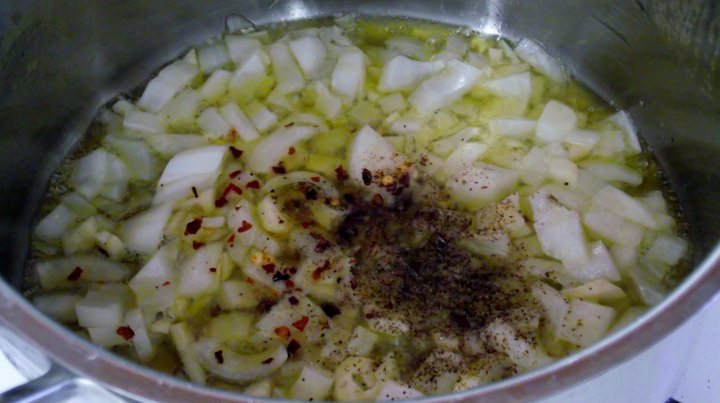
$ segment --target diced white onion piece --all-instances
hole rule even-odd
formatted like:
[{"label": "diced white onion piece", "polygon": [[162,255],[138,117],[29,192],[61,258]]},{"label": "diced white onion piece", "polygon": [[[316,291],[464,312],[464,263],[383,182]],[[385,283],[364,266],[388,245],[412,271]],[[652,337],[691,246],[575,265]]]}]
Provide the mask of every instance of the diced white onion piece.
[{"label": "diced white onion piece", "polygon": [[658,224],[655,215],[645,204],[613,186],[608,185],[593,197],[593,203],[599,206],[607,209],[625,219],[642,225],[652,229],[658,229]]},{"label": "diced white onion piece", "polygon": [[259,132],[264,132],[270,129],[276,124],[278,120],[278,116],[263,105],[259,103],[257,103],[255,108],[250,112],[249,111],[249,116],[252,123]]},{"label": "diced white onion piece", "polygon": [[325,61],[326,50],[321,40],[313,36],[306,36],[290,41],[288,45],[303,72],[306,77],[314,77]]},{"label": "diced white onion piece", "polygon": [[[366,126],[359,130],[349,147],[349,165],[348,172],[351,179],[361,186],[365,186],[363,180],[363,171],[368,170],[372,172],[381,171],[393,174],[406,160],[404,156],[397,152],[393,146],[384,138],[369,126]],[[375,191],[381,191],[382,189],[374,183],[371,187]]]},{"label": "diced white onion piece", "polygon": [[636,264],[638,253],[636,247],[622,244],[614,244],[611,248],[610,252],[613,257],[613,259],[618,267],[624,269],[631,266]]},{"label": "diced white onion piece", "polygon": [[353,49],[344,53],[339,57],[336,65],[332,73],[331,82],[331,87],[333,91],[348,98],[353,99],[360,93],[364,85],[366,72],[365,61],[365,55],[358,49]]},{"label": "diced white onion piece", "polygon": [[589,302],[577,299],[570,300],[570,306],[564,322],[564,326],[560,328],[557,336],[562,339],[583,347],[587,346],[596,342],[606,335],[609,328],[616,315],[616,311],[612,308]]},{"label": "diced white onion piece", "polygon": [[159,154],[167,157],[172,156],[182,151],[189,149],[198,147],[207,144],[207,139],[201,135],[189,134],[156,134],[146,139],[146,142]]},{"label": "diced white onion piece", "polygon": [[465,127],[452,135],[432,142],[430,146],[434,153],[440,156],[446,157],[463,144],[479,137],[482,133],[481,129],[477,127]]},{"label": "diced white onion piece", "polygon": [[657,277],[655,273],[650,272],[646,266],[647,261],[640,260],[640,264],[634,265],[626,268],[626,272],[632,281],[636,295],[639,296],[643,303],[649,306],[653,306],[659,304],[665,297],[668,291],[666,288]]},{"label": "diced white onion piece", "polygon": [[567,79],[567,75],[561,63],[556,59],[551,56],[537,43],[526,38],[519,41],[514,50],[518,57],[533,67],[541,73],[552,80],[559,83],[564,83]]},{"label": "diced white onion piece", "polygon": [[226,46],[222,43],[217,43],[215,44],[207,45],[197,50],[198,63],[203,73],[209,73],[221,67],[230,61],[230,57]]},{"label": "diced white onion piece", "polygon": [[492,134],[507,137],[518,139],[523,139],[530,138],[534,133],[537,121],[520,118],[507,118],[505,119],[494,119],[489,121],[488,124],[489,129]]},{"label": "diced white onion piece", "polygon": [[177,297],[177,277],[175,264],[177,259],[177,249],[170,246],[165,246],[156,252],[152,257],[137,273],[129,282],[128,284],[135,294],[137,303],[141,308],[152,309],[157,311],[161,311],[173,305]]},{"label": "diced white onion piece", "polygon": [[456,60],[448,61],[445,71],[422,82],[410,97],[409,101],[418,112],[423,115],[432,113],[437,110],[454,102],[459,99],[469,91],[482,73],[480,70],[468,64]]},{"label": "diced white onion piece", "polygon": [[229,55],[232,61],[239,64],[246,60],[251,55],[262,47],[262,43],[257,38],[235,35],[226,35],[225,40]]},{"label": "diced white onion piece", "polygon": [[[97,257],[81,255],[79,256],[66,257],[40,262],[36,265],[36,269],[41,285],[45,289],[52,289],[61,287],[72,286],[89,282],[115,282],[123,280],[128,276],[129,272],[128,268],[123,264]],[[79,267],[81,271],[77,280],[71,280],[67,278]]]},{"label": "diced white onion piece", "polygon": [[252,308],[258,305],[258,297],[254,291],[254,287],[245,281],[237,280],[229,280],[221,282],[220,291],[218,295],[218,302],[223,310],[242,309]]},{"label": "diced white onion piece", "polygon": [[544,180],[547,174],[547,154],[544,149],[537,147],[533,147],[527,154],[523,156],[520,162],[521,174],[522,181],[527,184],[535,186],[540,185]]},{"label": "diced white onion piece", "polygon": [[481,208],[490,203],[498,201],[507,196],[515,187],[519,178],[518,172],[483,163],[476,163],[476,164],[452,175],[448,179],[446,185],[453,198],[467,208],[473,210]]},{"label": "diced white onion piece", "polygon": [[76,303],[75,307],[79,325],[86,328],[101,327],[111,327],[121,325],[125,311],[124,301],[116,295],[90,290],[85,297]]},{"label": "diced white onion piece", "polygon": [[172,203],[163,203],[155,206],[130,218],[123,223],[118,234],[128,248],[140,253],[149,254],[153,253],[159,246],[163,238],[163,234],[164,228],[172,212]]},{"label": "diced white onion piece", "polygon": [[482,231],[491,230],[499,224],[504,229],[510,233],[515,238],[529,235],[533,232],[527,224],[520,208],[520,199],[518,193],[513,193],[498,203],[494,205],[478,211],[476,218],[476,228]]},{"label": "diced white onion piece", "polygon": [[579,147],[583,149],[588,150],[592,149],[600,140],[600,136],[597,132],[589,130],[574,130],[565,137],[563,141],[567,144],[574,146]]},{"label": "diced white onion piece", "polygon": [[60,203],[37,224],[34,233],[39,237],[47,240],[58,239],[65,235],[68,230],[78,217],[66,204]]},{"label": "diced white onion piece", "polygon": [[150,338],[142,311],[138,307],[127,312],[125,316],[125,323],[132,329],[134,334],[131,340],[133,346],[140,360],[146,362],[154,357],[156,350],[154,345]]},{"label": "diced white onion piece", "polygon": [[223,245],[220,243],[212,243],[198,249],[190,256],[180,263],[178,270],[180,276],[178,290],[178,296],[197,297],[215,292],[219,288],[221,274],[219,264]]},{"label": "diced white onion piece", "polygon": [[272,196],[265,196],[257,207],[257,213],[264,229],[273,234],[285,234],[291,230],[291,226],[289,218],[283,214],[279,206],[277,206]]},{"label": "diced white onion piece", "polygon": [[451,175],[455,172],[467,169],[473,166],[475,161],[476,161],[488,150],[488,146],[486,144],[477,142],[469,142],[461,145],[452,152],[447,158],[445,162],[444,168],[446,175]]},{"label": "diced white onion piece", "polygon": [[219,139],[229,134],[233,128],[221,115],[217,108],[211,107],[204,110],[197,119],[198,124],[206,137],[210,139]]},{"label": "diced white onion piece", "polygon": [[377,380],[375,374],[375,365],[372,359],[364,357],[353,357],[351,356],[342,361],[335,369],[335,380],[333,394],[333,398],[339,401],[368,401],[375,400],[382,386]]},{"label": "diced white onion piece", "polygon": [[216,216],[212,217],[204,217],[202,220],[202,227],[204,228],[215,229],[224,227],[226,221],[225,217],[221,216]]},{"label": "diced white onion piece", "polygon": [[485,256],[508,256],[511,246],[511,242],[508,233],[503,230],[491,230],[476,234],[471,237],[461,241],[461,245],[476,255]]},{"label": "diced white onion piece", "polygon": [[500,97],[516,99],[520,107],[517,113],[523,114],[528,104],[532,88],[532,79],[530,73],[525,72],[494,79],[483,83],[481,86],[491,93]]},{"label": "diced white onion piece", "polygon": [[590,199],[581,192],[574,188],[557,183],[548,183],[539,189],[546,192],[562,205],[572,210],[579,211],[586,211],[590,203]]},{"label": "diced white onion piece", "polygon": [[292,55],[287,45],[283,43],[275,43],[268,46],[268,51],[271,60],[274,73],[277,80],[277,88],[279,92],[284,94],[301,90],[305,84],[304,80],[299,68]]},{"label": "diced white onion piece", "polygon": [[518,334],[508,323],[498,319],[489,324],[485,330],[488,334],[488,341],[492,347],[507,354],[509,359],[515,364],[522,368],[529,369],[538,367],[548,363],[552,360],[538,347],[535,347]]},{"label": "diced white onion piece", "polygon": [[181,180],[189,180],[189,182],[182,184],[187,186],[187,191],[190,192],[192,186],[196,186],[196,191],[202,191],[208,188],[214,181],[220,173],[223,162],[227,153],[228,147],[221,145],[212,145],[208,146],[191,149],[176,154],[167,164],[159,180],[155,197],[154,204],[158,204],[167,201],[172,200],[177,196],[169,192],[172,184]]},{"label": "diced white onion piece", "polygon": [[254,81],[265,76],[266,72],[266,59],[268,56],[261,50],[257,50],[243,62],[243,64],[234,72],[229,84],[229,88],[237,90]]},{"label": "diced white onion piece", "polygon": [[624,219],[613,212],[598,206],[593,205],[584,215],[583,220],[586,226],[592,231],[601,237],[617,244],[626,245],[634,248],[641,242],[644,234],[643,228],[639,225],[633,222]]},{"label": "diced white onion piece", "polygon": [[158,75],[149,82],[137,104],[140,107],[150,112],[157,112],[179,92],[187,86],[199,72],[197,67],[185,61],[180,60],[173,63],[161,70]]},{"label": "diced white onion piece", "polygon": [[406,103],[404,98],[402,94],[398,93],[394,93],[385,96],[378,99],[377,103],[385,113],[390,114],[390,113],[404,109],[406,107]]},{"label": "diced white onion piece", "polygon": [[[75,189],[79,193],[88,199],[92,199],[101,194],[112,199],[116,200],[118,195],[121,198],[127,186],[127,181],[129,178],[129,173],[125,164],[115,155],[102,148],[99,148],[78,160],[69,182]],[[118,192],[111,192],[113,186],[118,186]]]},{"label": "diced white onion piece", "polygon": [[76,294],[63,293],[61,294],[47,294],[34,296],[32,300],[34,306],[40,311],[46,315],[54,319],[64,323],[72,323],[78,320],[75,308],[76,303],[80,301],[82,297]]},{"label": "diced white onion piece", "polygon": [[603,279],[598,279],[573,288],[563,290],[563,295],[572,298],[577,298],[587,300],[594,300],[602,302],[613,302],[621,300],[627,297],[623,289]]},{"label": "diced white onion piece", "polygon": [[382,385],[377,395],[377,401],[395,401],[400,400],[415,399],[423,397],[423,393],[413,388],[401,384],[391,380],[386,380]]},{"label": "diced white onion piece", "polygon": [[86,251],[94,246],[95,242],[95,237],[98,231],[98,225],[95,217],[90,217],[77,226],[77,227],[63,237],[62,242],[64,255],[71,255],[82,251]]},{"label": "diced white onion piece", "polygon": [[566,267],[585,264],[589,261],[588,247],[578,213],[567,209],[551,200],[546,193],[537,192],[530,196],[530,200],[534,217],[534,227],[543,250],[547,255],[562,261]]},{"label": "diced white onion piece", "polygon": [[87,328],[88,333],[92,342],[93,343],[106,348],[117,346],[122,346],[130,343],[117,333],[118,326],[113,326],[111,327],[103,327]]},{"label": "diced white onion piece", "polygon": [[304,365],[296,381],[290,386],[289,393],[289,397],[301,401],[323,401],[329,395],[334,379],[333,374],[323,369],[308,365]]},{"label": "diced white onion piece", "polygon": [[540,304],[545,312],[545,316],[552,327],[554,333],[557,334],[560,330],[564,323],[565,318],[569,309],[569,301],[559,292],[549,285],[539,281],[532,285],[532,295]]},{"label": "diced white onion piece", "polygon": [[126,139],[111,135],[103,138],[103,144],[114,151],[126,164],[130,174],[130,178],[145,181],[153,180],[156,177],[158,168],[158,161],[150,151],[146,143],[141,140],[136,140]]},{"label": "diced white onion piece", "polygon": [[609,162],[593,161],[586,161],[581,163],[581,166],[597,177],[606,181],[614,181],[621,182],[636,186],[642,183],[643,179],[642,174],[631,169],[625,166]]},{"label": "diced white onion piece", "polygon": [[541,115],[537,122],[536,133],[536,138],[543,142],[554,142],[561,141],[573,131],[577,126],[577,117],[573,109],[562,103],[551,99],[545,106]]},{"label": "diced white onion piece", "polygon": [[192,123],[195,119],[196,113],[202,99],[201,93],[193,89],[185,89],[178,94],[159,111],[159,114],[163,117],[164,121],[171,125],[188,124]]},{"label": "diced white onion piece", "polygon": [[130,111],[125,116],[123,120],[123,127],[129,129],[147,133],[161,133],[165,131],[165,124],[159,116],[147,112],[135,111]]},{"label": "diced white onion piece", "polygon": [[578,177],[578,168],[576,164],[569,160],[564,158],[550,158],[546,161],[548,165],[547,170],[548,175],[559,182],[567,183],[568,185],[573,186],[577,183]]},{"label": "diced white onion piece", "polygon": [[213,102],[217,100],[226,93],[229,82],[233,74],[226,70],[218,69],[211,74],[199,90],[200,95],[208,102]]},{"label": "diced white onion piece", "polygon": [[206,383],[206,374],[203,368],[200,364],[198,354],[196,350],[196,341],[188,326],[185,322],[180,322],[171,326],[170,331],[171,339],[180,358],[185,372],[192,382],[203,385]]},{"label": "diced white onion piece", "polygon": [[660,234],[656,238],[651,246],[646,253],[646,257],[652,260],[656,260],[669,265],[674,265],[678,263],[685,254],[688,248],[688,242],[685,240],[677,236],[664,234]]},{"label": "diced white onion piece", "polygon": [[352,336],[348,342],[347,347],[348,354],[354,355],[367,356],[372,350],[379,337],[378,335],[362,326],[357,326],[354,330]]},{"label": "diced white onion piece", "polygon": [[112,111],[120,115],[124,115],[131,111],[136,110],[136,108],[134,104],[125,99],[120,99],[112,105]]},{"label": "diced white onion piece", "polygon": [[340,98],[331,93],[324,83],[321,82],[317,82],[314,87],[316,95],[315,107],[329,119],[333,119],[337,117],[342,107],[342,102]]},{"label": "diced white onion piece", "polygon": [[616,124],[623,132],[625,136],[626,140],[626,144],[628,148],[634,154],[640,153],[642,150],[638,137],[636,130],[627,112],[621,111],[611,116],[611,117],[607,119]]},{"label": "diced white onion piece", "polygon": [[410,88],[416,85],[421,81],[431,75],[441,72],[445,66],[445,62],[441,61],[423,62],[413,60],[405,56],[400,55],[395,57],[385,64],[378,86],[378,89],[385,92],[396,91]]},{"label": "diced white onion piece", "polygon": [[[210,338],[203,338],[193,344],[200,363],[215,376],[230,382],[247,382],[267,376],[279,368],[286,362],[288,355],[285,346],[278,344],[269,346],[265,351],[252,354],[240,354],[221,344],[217,340]],[[219,363],[215,355],[216,351],[222,351],[223,363]]]},{"label": "diced white onion piece", "polygon": [[247,160],[247,166],[255,172],[262,173],[267,173],[271,171],[273,166],[277,165],[283,157],[287,155],[290,147],[308,139],[318,133],[318,129],[316,127],[295,125],[290,127],[280,127],[259,142]]},{"label": "diced white onion piece", "polygon": [[231,102],[221,107],[219,111],[223,118],[236,130],[238,135],[246,142],[250,142],[260,137],[259,134],[250,120],[238,106],[235,102]]},{"label": "diced white onion piece", "polygon": [[568,267],[569,271],[574,277],[583,282],[586,282],[598,279],[604,279],[610,281],[621,281],[621,276],[615,265],[613,260],[604,244],[600,241],[590,244],[590,259],[584,264],[573,264]]}]

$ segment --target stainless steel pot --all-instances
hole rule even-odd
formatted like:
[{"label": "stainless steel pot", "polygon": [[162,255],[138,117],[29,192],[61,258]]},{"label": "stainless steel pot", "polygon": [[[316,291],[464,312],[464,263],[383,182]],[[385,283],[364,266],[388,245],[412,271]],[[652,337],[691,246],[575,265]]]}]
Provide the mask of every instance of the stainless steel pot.
[{"label": "stainless steel pot", "polygon": [[[164,62],[178,56],[184,49],[222,31],[227,15],[242,15],[257,24],[347,13],[414,17],[462,25],[512,38],[529,37],[540,41],[555,55],[565,60],[575,75],[617,107],[629,111],[645,140],[654,150],[678,196],[690,224],[695,270],[667,299],[630,326],[590,348],[534,372],[452,396],[433,397],[427,400],[509,401],[541,397],[584,380],[622,362],[657,341],[699,309],[720,288],[720,250],[716,246],[720,233],[720,9],[715,0],[503,0],[407,0],[387,1],[253,0],[101,1],[83,0],[29,1],[13,0],[0,3],[0,236],[3,281],[0,285],[0,314],[5,325],[42,349],[53,361],[82,378],[91,379],[119,393],[140,400],[183,401],[244,401],[243,396],[192,384],[138,366],[86,342],[36,311],[19,292],[32,220],[51,172],[83,132],[96,108],[115,94],[136,87]],[[3,396],[8,401],[54,383],[57,391],[84,384],[68,378],[70,372],[54,369],[39,380]],[[38,368],[50,365],[31,357]]]}]

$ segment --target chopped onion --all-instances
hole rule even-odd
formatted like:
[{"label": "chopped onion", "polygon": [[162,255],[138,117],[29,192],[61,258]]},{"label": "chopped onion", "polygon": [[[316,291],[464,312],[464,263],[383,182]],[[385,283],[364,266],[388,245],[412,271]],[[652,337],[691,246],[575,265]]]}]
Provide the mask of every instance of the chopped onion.
[{"label": "chopped onion", "polygon": [[66,233],[78,217],[65,203],[60,203],[36,225],[34,233],[39,237],[46,240],[59,239]]},{"label": "chopped onion", "polygon": [[199,92],[204,99],[209,102],[215,102],[226,93],[229,82],[233,74],[226,70],[219,69],[219,70],[214,71],[200,88]]},{"label": "chopped onion", "polygon": [[303,77],[287,45],[280,43],[276,43],[268,46],[268,50],[272,63],[274,73],[278,83],[276,88],[279,92],[284,94],[301,90],[305,84]]},{"label": "chopped onion", "polygon": [[178,252],[176,247],[170,246],[165,246],[154,254],[150,260],[141,268],[129,282],[129,286],[135,294],[138,306],[147,309],[151,309],[157,311],[161,311],[173,305],[177,297],[177,277],[175,264],[177,259]]},{"label": "chopped onion", "polygon": [[586,226],[592,231],[604,239],[609,240],[617,244],[630,246],[634,248],[641,242],[644,234],[643,228],[639,225],[624,219],[613,212],[597,206],[592,205],[588,211],[584,214],[583,220]]},{"label": "chopped onion", "polygon": [[206,137],[210,139],[219,139],[231,133],[232,127],[220,113],[218,109],[214,107],[211,107],[204,110],[197,119],[198,124]]},{"label": "chopped onion", "polygon": [[544,192],[537,192],[530,197],[534,218],[534,227],[543,250],[547,255],[562,261],[566,267],[586,264],[589,260],[588,248],[583,229],[580,222],[579,214],[555,203]]},{"label": "chopped onion", "polygon": [[413,93],[410,97],[410,102],[419,113],[424,115],[429,114],[437,110],[454,102],[470,91],[476,80],[481,77],[482,71],[468,64],[455,60],[447,62],[447,67],[443,72],[424,81],[420,85]]},{"label": "chopped onion", "polygon": [[498,201],[509,195],[516,186],[519,176],[517,172],[492,165],[483,163],[477,163],[472,166],[467,168],[452,175],[448,178],[446,185],[451,195],[457,201],[462,205],[469,209],[474,210],[484,207],[490,203]]},{"label": "chopped onion", "polygon": [[75,306],[82,298],[80,295],[67,293],[60,293],[54,294],[37,295],[32,298],[33,305],[40,311],[46,315],[56,320],[66,323],[72,323],[77,321],[77,316]]},{"label": "chopped onion", "polygon": [[610,185],[608,185],[595,195],[593,199],[593,203],[614,212],[621,217],[649,228],[654,229],[658,229],[658,222],[652,211],[644,204],[640,201],[630,196],[624,192]]},{"label": "chopped onion", "polygon": [[325,61],[326,50],[321,40],[313,36],[306,36],[290,41],[288,45],[292,53],[306,77],[315,77],[317,72],[321,68]]},{"label": "chopped onion", "polygon": [[502,119],[494,119],[489,121],[488,124],[489,129],[492,134],[502,136],[519,139],[523,139],[530,138],[535,131],[537,122],[533,120],[518,118],[508,118]]},{"label": "chopped onion", "polygon": [[564,83],[567,79],[567,75],[561,63],[556,59],[551,56],[537,43],[529,39],[525,38],[518,42],[515,48],[515,52],[518,57],[552,80],[559,83]]},{"label": "chopped onion", "polygon": [[318,129],[314,127],[294,125],[290,127],[280,127],[259,142],[252,154],[248,157],[247,166],[255,172],[264,173],[272,172],[272,167],[277,165],[284,156],[288,155],[288,150],[293,146],[300,142],[308,139],[318,133]]},{"label": "chopped onion", "polygon": [[227,35],[225,38],[226,44],[231,60],[237,64],[241,64],[256,51],[262,49],[262,43],[256,38],[234,35]]},{"label": "chopped onion", "polygon": [[211,145],[183,151],[175,155],[167,164],[159,180],[154,201],[155,205],[176,198],[176,194],[173,194],[169,189],[173,183],[182,180],[190,180],[185,183],[189,192],[193,182],[197,182],[197,190],[201,191],[208,188],[208,182],[207,177],[211,177],[210,186],[219,174],[228,149],[226,146],[218,145]]},{"label": "chopped onion", "polygon": [[422,62],[413,60],[401,55],[395,57],[385,64],[378,86],[378,90],[387,92],[401,90],[411,88],[428,76],[438,73],[444,69],[445,65],[444,61]]},{"label": "chopped onion", "polygon": [[114,151],[125,162],[130,174],[130,179],[135,179],[145,181],[153,180],[158,174],[158,160],[153,156],[145,142],[138,140],[125,139],[115,136],[106,136],[103,140],[103,144]]},{"label": "chopped onion", "polygon": [[285,186],[301,183],[308,183],[319,188],[324,197],[337,198],[339,197],[339,192],[329,180],[314,172],[304,171],[297,171],[277,176],[266,182],[258,193],[263,196],[270,194],[272,192]]},{"label": "chopped onion", "polygon": [[[252,354],[239,354],[227,346],[219,344],[215,339],[205,338],[195,342],[193,347],[197,353],[200,362],[209,372],[222,379],[233,382],[247,382],[261,378],[270,374],[282,366],[289,357],[285,347],[280,344],[273,344],[263,351]],[[222,351],[223,363],[219,363],[215,355],[217,351]]]},{"label": "chopped onion", "polygon": [[128,248],[141,253],[150,254],[156,251],[162,240],[164,228],[172,212],[172,203],[166,203],[157,205],[150,209],[136,215],[127,220],[122,224],[119,236]]},{"label": "chopped onion", "polygon": [[637,134],[636,130],[627,112],[621,111],[611,116],[611,117],[607,119],[616,124],[622,130],[625,135],[627,145],[631,152],[635,154],[641,152],[642,150]]},{"label": "chopped onion", "polygon": [[364,85],[366,72],[365,61],[365,55],[358,49],[353,49],[344,53],[339,57],[336,65],[332,73],[331,84],[333,91],[348,98],[353,99],[361,92]]},{"label": "chopped onion", "polygon": [[532,80],[531,76],[528,72],[524,72],[499,78],[484,82],[481,86],[494,95],[505,98],[510,98],[517,101],[519,106],[515,114],[523,114],[527,107],[530,97],[532,89]]},{"label": "chopped onion", "polygon": [[315,85],[316,98],[315,107],[329,119],[333,119],[337,117],[342,108],[342,102],[340,98],[332,94],[323,82],[317,82]]},{"label": "chopped onion", "polygon": [[157,76],[148,83],[143,94],[137,103],[138,106],[150,112],[157,112],[179,92],[187,86],[195,77],[198,73],[198,67],[184,61],[180,60],[169,65],[159,72]]},{"label": "chopped onion", "polygon": [[238,135],[244,140],[242,141],[250,142],[260,137],[259,134],[248,117],[240,109],[236,103],[230,102],[221,107],[219,111],[225,120],[236,130]]},{"label": "chopped onion", "polygon": [[178,296],[197,297],[213,293],[218,289],[220,282],[220,259],[223,248],[222,243],[212,243],[200,248],[193,254],[180,263],[178,269],[179,275]]},{"label": "chopped onion", "polygon": [[674,265],[678,263],[686,253],[688,248],[688,242],[680,237],[672,235],[662,234],[657,236],[653,243],[647,251],[646,256],[648,259],[655,260],[670,265]]},{"label": "chopped onion", "polygon": [[243,62],[243,64],[234,72],[229,84],[229,89],[239,90],[246,85],[250,85],[253,81],[257,81],[266,75],[266,66],[269,58],[265,52],[261,50],[257,50]]},{"label": "chopped onion", "polygon": [[223,66],[231,60],[226,46],[222,43],[217,43],[215,44],[205,46],[197,50],[198,63],[202,72],[205,73],[209,73]]},{"label": "chopped onion", "polygon": [[161,133],[165,131],[165,124],[159,116],[150,113],[138,111],[130,111],[125,114],[123,121],[123,126],[127,129],[148,133]]},{"label": "chopped onion", "polygon": [[536,132],[536,138],[541,141],[546,142],[552,142],[561,141],[573,131],[577,126],[577,117],[574,111],[566,105],[552,99],[546,104],[540,117],[537,123]]},{"label": "chopped onion", "polygon": [[146,138],[146,141],[155,152],[165,157],[172,156],[180,152],[185,150],[202,146],[207,144],[207,139],[200,135],[194,134],[159,134]]}]

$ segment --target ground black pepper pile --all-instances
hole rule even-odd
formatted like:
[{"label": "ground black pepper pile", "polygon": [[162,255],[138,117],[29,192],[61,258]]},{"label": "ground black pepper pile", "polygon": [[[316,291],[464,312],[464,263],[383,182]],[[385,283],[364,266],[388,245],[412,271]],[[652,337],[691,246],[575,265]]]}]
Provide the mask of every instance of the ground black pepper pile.
[{"label": "ground black pepper pile", "polygon": [[341,239],[354,250],[357,264],[353,270],[353,287],[361,300],[372,302],[381,308],[402,315],[414,331],[421,332],[441,329],[460,333],[470,330],[479,330],[494,319],[506,317],[529,303],[527,284],[510,265],[478,259],[459,245],[458,241],[469,235],[472,219],[469,213],[427,205],[414,204],[405,202],[396,207],[361,206],[353,211],[342,224],[339,232]]}]

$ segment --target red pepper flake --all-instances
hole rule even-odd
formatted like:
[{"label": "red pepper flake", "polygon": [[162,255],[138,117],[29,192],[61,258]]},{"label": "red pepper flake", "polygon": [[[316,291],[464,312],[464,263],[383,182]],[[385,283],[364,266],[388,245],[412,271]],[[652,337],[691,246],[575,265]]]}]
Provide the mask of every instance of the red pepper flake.
[{"label": "red pepper flake", "polygon": [[329,328],[330,326],[328,321],[327,320],[319,321],[321,329],[323,329],[324,330]]},{"label": "red pepper flake", "polygon": [[274,329],[274,333],[278,336],[282,338],[287,338],[290,336],[291,332],[289,328],[285,326],[281,326]]},{"label": "red pepper flake", "polygon": [[292,326],[299,330],[300,331],[304,331],[305,328],[309,321],[309,317],[305,315],[302,318],[294,322],[293,322]]},{"label": "red pepper flake", "polygon": [[295,154],[296,150],[293,146],[289,147],[288,151],[288,155],[292,155]]},{"label": "red pepper flake", "polygon": [[420,156],[420,161],[419,161],[422,166],[426,166],[428,164],[429,160],[428,156],[424,154]]},{"label": "red pepper flake", "polygon": [[345,181],[345,180],[349,179],[349,176],[347,172],[342,165],[339,165],[335,170],[337,180],[341,182]]},{"label": "red pepper flake", "polygon": [[289,303],[292,305],[296,305],[300,302],[299,301],[295,296],[290,296],[288,299]]},{"label": "red pepper flake", "polygon": [[254,189],[258,189],[260,188],[260,184],[258,180],[255,180],[248,182],[246,185],[247,188]]},{"label": "red pepper flake", "polygon": [[249,276],[246,280],[247,283],[251,285],[252,285],[256,282],[251,278]]},{"label": "red pepper flake", "polygon": [[199,196],[197,189],[195,186],[191,186],[193,187],[191,189],[194,196],[194,198],[198,198]]},{"label": "red pepper flake", "polygon": [[195,234],[199,231],[202,225],[202,218],[196,218],[187,224],[184,233],[185,236]]},{"label": "red pepper flake", "polygon": [[365,167],[362,171],[362,177],[363,183],[367,186],[369,186],[372,182],[372,175],[371,171],[366,168]]},{"label": "red pepper flake", "polygon": [[238,133],[236,129],[232,128],[227,134],[228,137],[232,140],[233,140],[237,137]]},{"label": "red pepper flake", "polygon": [[318,194],[317,190],[313,188],[309,188],[304,192],[306,200],[317,200],[318,198]]},{"label": "red pepper flake", "polygon": [[242,174],[242,171],[240,170],[235,170],[229,174],[229,176],[231,179],[235,179],[237,177]]},{"label": "red pepper flake", "polygon": [[287,171],[285,167],[284,167],[282,163],[272,167],[272,171],[276,174],[283,174],[287,173]]},{"label": "red pepper flake", "polygon": [[273,356],[266,359],[267,360],[262,361],[262,364],[269,364],[273,362],[274,360]]},{"label": "red pepper flake", "polygon": [[371,319],[375,318],[380,317],[380,315],[379,313],[375,311],[372,311],[365,314],[365,316],[366,319]]},{"label": "red pepper flake", "polygon": [[209,268],[209,270],[212,274],[213,273],[217,272],[217,268],[213,267]]},{"label": "red pepper flake", "polygon": [[223,364],[224,362],[223,351],[221,350],[219,350],[214,352],[214,355],[216,359],[219,364]]},{"label": "red pepper flake", "polygon": [[297,273],[297,269],[295,267],[291,267],[286,270],[291,274],[293,274]]},{"label": "red pepper flake", "polygon": [[234,233],[226,240],[227,244],[233,245],[235,240],[235,235]]},{"label": "red pepper flake", "polygon": [[326,251],[331,245],[331,243],[321,235],[317,233],[311,231],[310,236],[312,237],[316,240],[318,241],[315,248],[314,247],[315,252],[320,253],[322,253]]},{"label": "red pepper flake", "polygon": [[243,154],[243,151],[236,148],[237,147],[231,146],[229,148],[232,155],[235,159],[239,159]]},{"label": "red pepper flake", "polygon": [[286,128],[288,128],[294,126],[295,122],[291,122],[285,125],[283,126]]},{"label": "red pepper flake", "polygon": [[300,343],[294,339],[289,342],[289,343],[286,349],[287,349],[288,354],[291,356],[295,355],[297,352],[301,347]]},{"label": "red pepper flake", "polygon": [[301,226],[305,229],[309,228],[312,224],[312,222],[306,221],[301,223]]},{"label": "red pepper flake", "polygon": [[382,196],[382,195],[376,193],[376,194],[373,195],[372,200],[372,204],[374,204],[376,206],[380,207],[384,205],[384,200]]},{"label": "red pepper flake", "polygon": [[290,289],[294,288],[295,285],[293,281],[291,280],[286,280],[285,282],[286,288]]},{"label": "red pepper flake", "polygon": [[215,207],[218,208],[224,207],[224,206],[228,204],[228,200],[223,196],[215,200]]},{"label": "red pepper flake", "polygon": [[252,228],[252,224],[244,220],[243,220],[242,224],[237,230],[238,233],[242,233],[247,231],[251,229]]},{"label": "red pepper flake", "polygon": [[75,267],[73,271],[68,275],[67,279],[70,281],[76,281],[80,279],[83,272],[83,269],[78,266],[79,267]]},{"label": "red pepper flake", "polygon": [[313,271],[312,276],[313,280],[317,281],[320,280],[321,276],[323,272],[328,270],[331,268],[329,260],[325,260],[324,264],[323,265],[318,267]]},{"label": "red pepper flake", "polygon": [[322,179],[318,176],[314,176],[310,178],[312,182],[317,183],[319,183],[321,180]]},{"label": "red pepper flake", "polygon": [[193,249],[196,250],[206,245],[205,244],[205,243],[197,241],[193,241],[192,244]]},{"label": "red pepper flake", "polygon": [[223,192],[222,198],[225,198],[230,192],[234,192],[239,195],[243,194],[242,193],[242,189],[234,183],[229,183],[226,187]]},{"label": "red pepper flake", "polygon": [[131,340],[134,336],[135,334],[131,327],[127,326],[121,326],[117,328],[116,333],[120,336],[125,340],[127,341]]},{"label": "red pepper flake", "polygon": [[168,286],[172,283],[170,281],[166,281],[162,283],[162,285],[163,287]]},{"label": "red pepper flake", "polygon": [[275,271],[276,265],[273,263],[269,263],[261,266],[264,271],[269,274],[273,273]]}]

